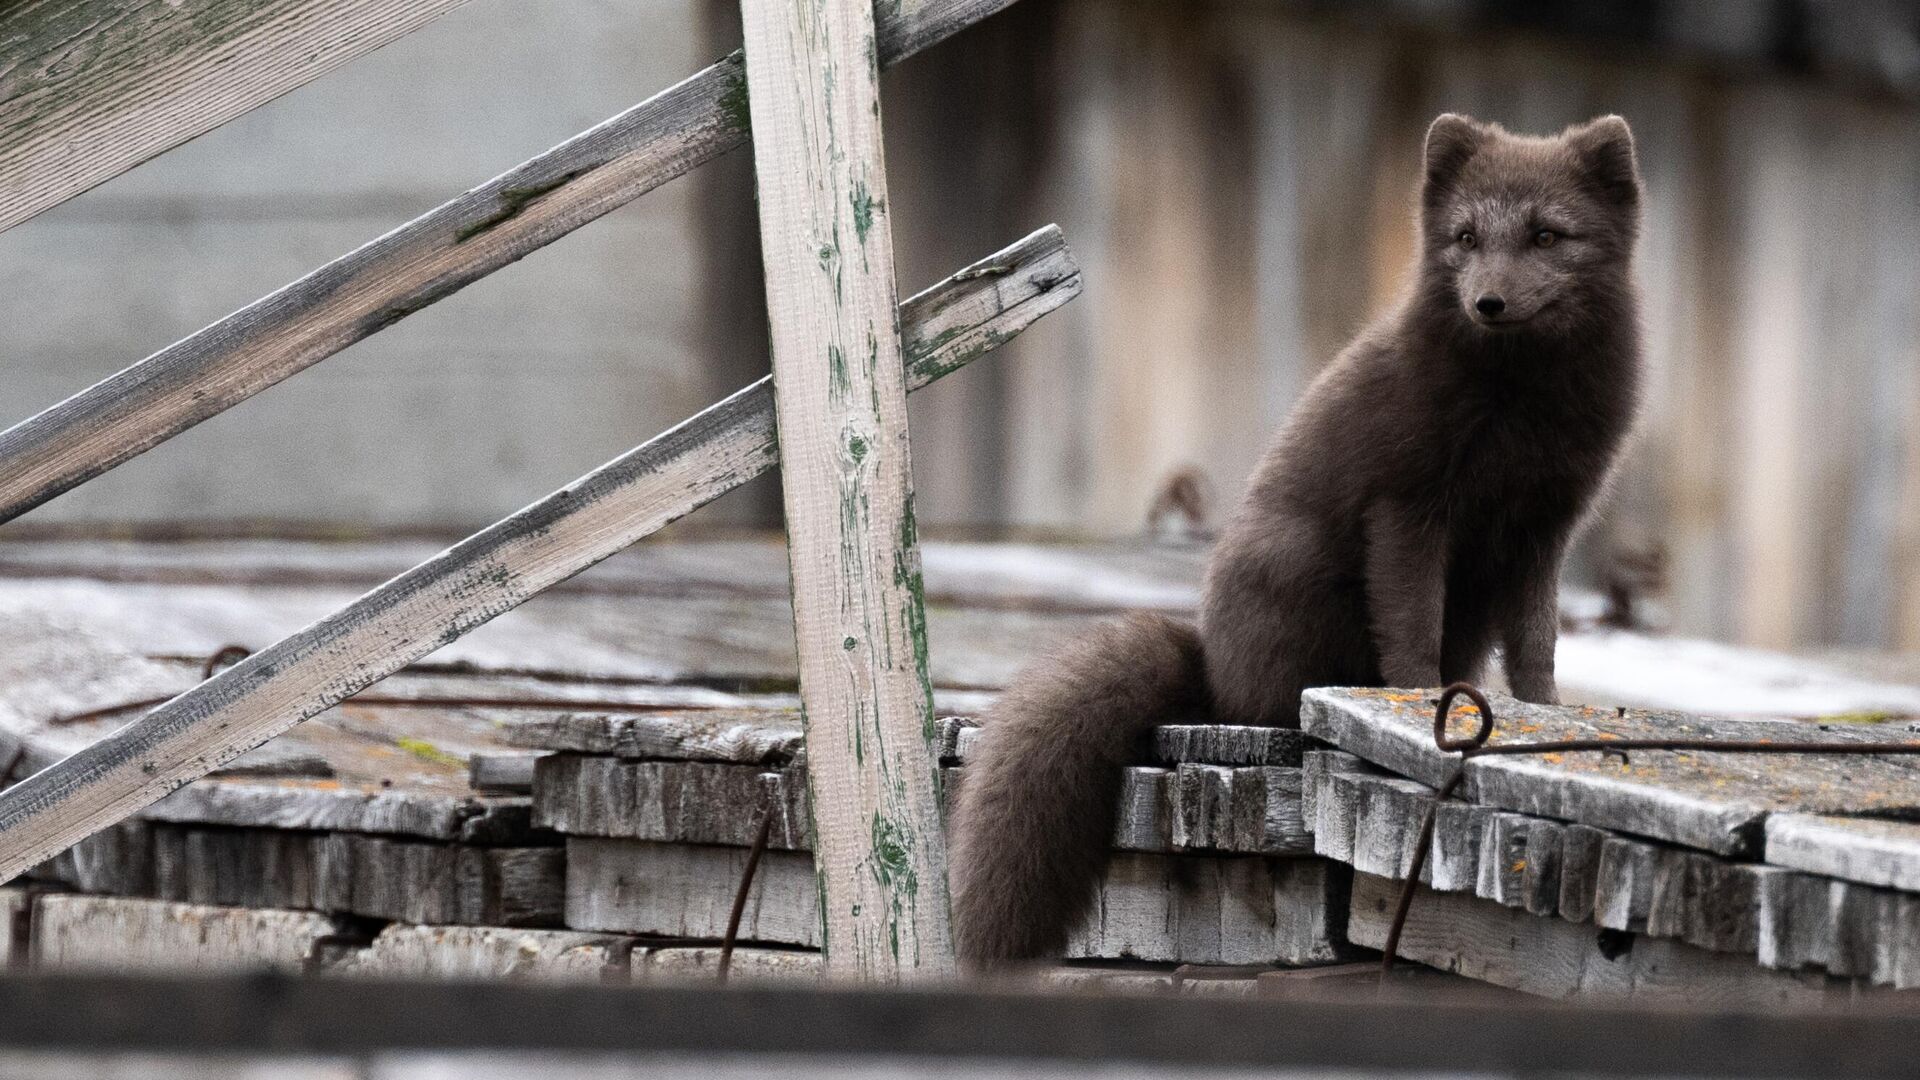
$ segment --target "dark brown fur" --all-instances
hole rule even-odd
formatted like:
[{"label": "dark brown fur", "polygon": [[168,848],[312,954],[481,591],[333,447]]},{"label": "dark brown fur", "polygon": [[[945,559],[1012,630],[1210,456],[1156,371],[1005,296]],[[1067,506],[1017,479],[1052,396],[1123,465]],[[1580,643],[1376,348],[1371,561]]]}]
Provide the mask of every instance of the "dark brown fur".
[{"label": "dark brown fur", "polygon": [[1430,687],[1480,678],[1491,649],[1500,645],[1510,686],[1521,699],[1553,703],[1558,571],[1570,541],[1606,480],[1636,411],[1640,347],[1631,255],[1638,228],[1640,184],[1626,122],[1610,116],[1550,138],[1525,138],[1448,114],[1428,131],[1417,278],[1398,309],[1361,334],[1310,388],[1262,463],[1209,563],[1199,629],[1136,615],[1026,671],[991,711],[982,753],[966,768],[952,858],[955,934],[963,958],[976,963],[1056,954],[1091,896],[1112,825],[1118,774],[1147,730],[1205,702],[1217,723],[1296,726],[1302,690],[1323,685]]}]

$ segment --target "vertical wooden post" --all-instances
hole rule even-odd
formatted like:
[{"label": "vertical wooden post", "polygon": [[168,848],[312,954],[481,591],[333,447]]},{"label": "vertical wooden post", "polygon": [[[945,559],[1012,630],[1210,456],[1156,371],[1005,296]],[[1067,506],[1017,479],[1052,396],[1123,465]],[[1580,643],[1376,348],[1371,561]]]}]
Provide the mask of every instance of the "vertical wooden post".
[{"label": "vertical wooden post", "polygon": [[742,0],[744,35],[790,560],[825,949],[829,972],[886,980],[952,969],[943,837],[936,800],[924,615],[912,500],[905,389],[881,134],[872,0]]}]

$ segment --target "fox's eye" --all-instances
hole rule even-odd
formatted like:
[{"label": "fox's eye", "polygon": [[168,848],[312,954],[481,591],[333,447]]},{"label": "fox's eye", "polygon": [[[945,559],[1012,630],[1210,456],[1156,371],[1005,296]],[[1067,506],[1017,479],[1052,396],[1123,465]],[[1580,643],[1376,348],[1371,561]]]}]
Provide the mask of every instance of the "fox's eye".
[{"label": "fox's eye", "polygon": [[1534,242],[1537,247],[1544,248],[1552,247],[1557,241],[1559,237],[1556,232],[1546,229],[1541,229],[1534,236]]},{"label": "fox's eye", "polygon": [[1477,239],[1474,233],[1470,230],[1463,230],[1457,235],[1456,240],[1459,245],[1464,249],[1472,250],[1477,244]]}]

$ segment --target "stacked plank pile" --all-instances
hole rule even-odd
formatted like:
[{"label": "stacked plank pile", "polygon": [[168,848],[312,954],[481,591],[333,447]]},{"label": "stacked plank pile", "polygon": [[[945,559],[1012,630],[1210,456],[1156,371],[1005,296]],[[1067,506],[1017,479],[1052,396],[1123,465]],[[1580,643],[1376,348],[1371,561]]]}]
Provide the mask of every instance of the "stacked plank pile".
[{"label": "stacked plank pile", "polygon": [[[1636,751],[1475,757],[1454,797],[1441,805],[1399,955],[1513,988],[1547,994],[1673,992],[1735,1000],[1781,1000],[1877,986],[1920,986],[1920,825],[1893,819],[1920,815],[1920,757],[1721,754]],[[1315,851],[1356,869],[1349,932],[1355,944],[1383,948],[1401,886],[1413,864],[1422,823],[1458,759],[1433,745],[1433,693],[1316,689],[1302,708],[1305,732],[1335,749],[1307,751],[1304,813],[1313,826]],[[1907,734],[1850,725],[1710,719],[1674,713],[1528,705],[1496,694],[1494,743],[1647,738],[1898,741]]]},{"label": "stacked plank pile", "polygon": [[[532,782],[534,825],[564,835],[567,854],[565,920],[570,928],[714,942],[721,938],[751,845],[766,815],[768,843],[743,912],[739,940],[786,950],[819,948],[817,908],[798,716],[783,710],[665,710],[649,713],[571,713],[513,728],[512,741],[542,752]],[[1113,861],[1091,920],[1077,932],[1067,955],[1073,959],[1204,965],[1315,965],[1341,958],[1347,882],[1344,868],[1314,856],[1300,813],[1302,738],[1298,732],[1222,727],[1164,727],[1157,732],[1152,763],[1128,769]],[[966,719],[941,720],[944,786],[949,794],[965,781],[965,763],[977,729]],[[755,949],[739,954],[760,963]]]}]

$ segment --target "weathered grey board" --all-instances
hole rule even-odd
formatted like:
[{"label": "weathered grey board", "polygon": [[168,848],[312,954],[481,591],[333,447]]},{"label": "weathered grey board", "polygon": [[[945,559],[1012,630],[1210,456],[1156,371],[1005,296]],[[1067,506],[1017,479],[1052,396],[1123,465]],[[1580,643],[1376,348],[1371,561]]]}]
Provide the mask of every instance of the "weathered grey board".
[{"label": "weathered grey board", "polygon": [[[1758,855],[1765,816],[1773,812],[1858,813],[1920,812],[1920,772],[1913,761],[1896,758],[1760,755],[1635,751],[1629,761],[1596,753],[1475,757],[1467,763],[1461,794],[1471,800],[1523,813],[1577,822],[1670,841],[1722,854]],[[1305,695],[1302,724],[1309,734],[1432,787],[1443,783],[1455,767],[1455,755],[1442,754],[1432,742],[1432,693],[1363,689],[1315,689]],[[1841,742],[1873,740],[1875,734],[1811,725],[1713,719],[1678,714],[1531,705],[1495,694],[1496,742],[1642,737],[1748,739],[1773,737]]]},{"label": "weathered grey board", "polygon": [[1126,959],[1207,964],[1308,964],[1339,960],[1342,934],[1339,920],[1347,883],[1345,869],[1319,859],[1274,859],[1251,856],[1215,858],[1124,853],[1113,856],[1089,920],[1072,935],[1066,954],[1072,958]]},{"label": "weathered grey board", "polygon": [[1920,823],[1905,821],[1826,815],[1778,813],[1769,816],[1765,825],[1766,862],[1870,885],[1884,886],[1920,893]]},{"label": "weathered grey board", "polygon": [[[1305,738],[1298,730],[1222,725],[1163,725],[1155,730],[1152,743],[1151,762],[1169,767],[1189,763],[1228,766],[1301,766]],[[983,730],[974,717],[948,716],[937,720],[936,748],[943,763],[964,763]]]},{"label": "weathered grey board", "polygon": [[[748,854],[741,848],[682,845],[571,836],[568,840],[564,923],[570,928],[713,940],[721,939]],[[759,864],[740,927],[740,941],[819,947],[818,894],[810,855],[769,850]]]},{"label": "weathered grey board", "polygon": [[531,819],[531,800],[525,797],[455,796],[398,789],[347,787],[337,782],[288,781],[271,782],[203,781],[188,785],[142,811],[141,816],[152,821],[278,829],[343,831],[388,834],[473,843],[511,843],[523,840]]},{"label": "weathered grey board", "polygon": [[335,833],[319,840],[316,850],[316,879],[325,892],[317,906],[364,916],[418,923],[534,927],[562,925],[566,860],[561,848],[487,848],[427,843]]},{"label": "weathered grey board", "polygon": [[[11,877],[99,828],[112,823],[376,681],[749,479],[771,465],[776,455],[769,386],[762,381],[356,601],[345,609],[245,659],[144,717],[0,794],[0,880]],[[909,337],[909,384],[916,387],[989,349],[1075,293],[1079,279],[1056,229],[1040,232],[902,306],[901,323]]]},{"label": "weathered grey board", "polygon": [[[530,160],[0,434],[0,520],[10,519],[458,290],[748,140],[748,121],[742,55],[736,52],[671,88]],[[372,34],[355,48],[368,47],[426,21],[457,1],[352,0],[349,4],[280,0],[261,12],[258,4],[222,3],[218,8],[244,14],[221,22],[263,33],[287,10],[314,9],[304,32],[274,34],[280,48],[299,50],[343,33]],[[1013,0],[933,0],[880,6],[876,51],[881,63],[893,63],[1010,4]],[[164,51],[142,47],[124,50],[148,75],[181,71]],[[177,33],[200,34],[203,16],[175,20]],[[150,13],[171,14],[166,0],[145,0],[135,6]],[[283,71],[318,75],[310,56]],[[0,229],[20,218],[7,216],[8,196],[0,193]],[[42,0],[31,7],[42,12],[61,9],[61,0]],[[0,192],[22,192],[0,169]],[[210,71],[236,76],[213,56]],[[30,67],[12,75],[30,81],[37,75]],[[47,118],[16,117],[15,122],[44,123]],[[0,132],[13,132],[0,110]],[[82,14],[78,32],[93,33]]]},{"label": "weathered grey board", "polygon": [[511,979],[544,982],[627,982],[633,945],[632,937],[557,930],[506,929],[493,927],[396,925],[385,926],[366,947],[344,951],[340,958],[320,969],[323,974],[391,978],[460,979]]},{"label": "weathered grey board", "polygon": [[35,898],[31,923],[31,960],[36,967],[104,969],[114,971],[271,969],[293,974],[305,970],[323,942],[341,933],[332,917],[314,912],[202,906],[143,899],[45,894]]},{"label": "weathered grey board", "polygon": [[1154,761],[1162,764],[1197,763],[1234,766],[1301,766],[1305,739],[1301,731],[1289,729],[1221,725],[1163,725],[1155,730],[1153,745]]},{"label": "weathered grey board", "polygon": [[157,888],[154,844],[151,825],[136,819],[125,821],[90,836],[30,871],[28,877],[62,883],[82,892],[141,897],[154,896]]},{"label": "weathered grey board", "polygon": [[[1124,853],[1115,856],[1090,923],[1076,933],[1067,955],[1080,958],[1133,959],[1217,964],[1318,963],[1337,957],[1346,874],[1323,860],[1176,856]],[[568,839],[567,924],[570,928],[715,940],[721,937],[747,852],[738,848],[666,844],[628,840],[572,837]],[[742,922],[741,940],[817,948],[817,896],[810,858],[801,853],[768,852],[760,865]]]},{"label": "weathered grey board", "polygon": [[[1590,928],[1542,918],[1486,900],[1419,889],[1400,940],[1399,953],[1404,958],[1494,984],[1548,997],[1675,997],[1702,1004],[1775,1006],[1818,1002],[1848,989],[1821,976],[1799,976],[1759,968],[1748,958],[1706,951],[1677,942],[1641,936],[1602,941]],[[1353,944],[1382,949],[1400,887],[1398,883],[1366,875],[1355,875],[1347,933]]]},{"label": "weathered grey board", "polygon": [[517,720],[506,729],[505,736],[512,745],[546,750],[647,759],[730,762],[774,766],[790,760],[804,742],[798,710],[750,709],[688,709],[626,714],[570,712]]},{"label": "weathered grey board", "polygon": [[753,844],[762,812],[769,807],[774,815],[768,841],[771,847],[784,850],[811,849],[804,771],[769,772],[758,766],[706,762],[630,761],[605,757],[556,754],[542,760],[536,768],[534,820],[538,826],[566,834],[617,837],[677,843],[743,846]]},{"label": "weathered grey board", "polygon": [[892,234],[893,205],[884,160],[872,0],[742,0],[747,92],[753,116],[756,193],[773,373],[797,653],[809,750],[808,771],[826,961],[829,971],[884,981],[950,972],[954,963],[947,897],[946,844],[939,801],[925,604],[914,504],[903,338],[899,328]]},{"label": "weathered grey board", "polygon": [[0,204],[0,232],[432,21],[465,0],[285,0],[200,3],[187,10],[171,0],[25,0],[0,13]]},{"label": "weathered grey board", "polygon": [[[729,981],[811,982],[821,978],[824,967],[822,955],[816,951],[748,947],[734,949],[729,966]],[[720,950],[717,946],[652,947],[635,952],[632,975],[634,980],[712,983],[717,979]]]}]

